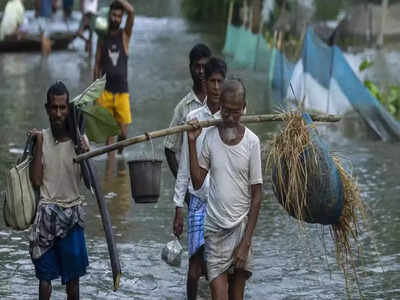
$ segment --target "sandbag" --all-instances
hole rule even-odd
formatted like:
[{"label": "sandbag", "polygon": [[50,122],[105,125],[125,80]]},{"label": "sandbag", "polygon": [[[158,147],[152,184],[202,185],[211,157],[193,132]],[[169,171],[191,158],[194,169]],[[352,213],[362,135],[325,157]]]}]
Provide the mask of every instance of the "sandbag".
[{"label": "sandbag", "polygon": [[306,175],[299,181],[299,185],[303,184],[304,187],[300,186],[300,189],[306,189],[306,205],[299,210],[299,205],[292,199],[287,198],[285,187],[287,187],[290,179],[295,174],[289,174],[288,161],[280,161],[281,176],[278,176],[278,170],[276,164],[272,166],[272,172],[273,190],[276,197],[280,203],[290,215],[296,218],[309,223],[316,223],[328,225],[337,223],[342,212],[343,204],[343,187],[339,172],[328,150],[327,146],[323,141],[312,124],[311,118],[307,113],[303,113],[303,118],[308,127],[307,128],[311,143],[299,156],[296,163],[300,164],[302,168],[306,171]]},{"label": "sandbag", "polygon": [[29,175],[29,167],[32,160],[33,138],[29,136],[26,143],[24,152],[22,156],[18,161],[16,165],[9,169],[6,175],[6,184],[7,186],[3,210],[3,214],[6,226],[10,227],[16,230],[25,230],[32,224],[35,217],[37,204],[36,200],[37,194],[32,186]]}]

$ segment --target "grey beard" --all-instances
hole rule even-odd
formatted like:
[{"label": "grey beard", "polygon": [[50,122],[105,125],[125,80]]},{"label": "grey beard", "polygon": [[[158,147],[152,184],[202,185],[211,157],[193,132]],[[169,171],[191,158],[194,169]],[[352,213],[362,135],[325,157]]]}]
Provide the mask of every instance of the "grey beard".
[{"label": "grey beard", "polygon": [[228,142],[235,141],[233,140],[237,139],[240,134],[238,128],[236,127],[232,127],[234,128],[227,127],[229,128],[223,128],[222,131],[222,135],[224,140]]}]

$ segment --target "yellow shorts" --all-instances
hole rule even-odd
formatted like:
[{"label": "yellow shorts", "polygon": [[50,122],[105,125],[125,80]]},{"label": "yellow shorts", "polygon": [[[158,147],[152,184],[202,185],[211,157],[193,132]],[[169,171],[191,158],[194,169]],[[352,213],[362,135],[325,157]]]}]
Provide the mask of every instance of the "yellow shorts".
[{"label": "yellow shorts", "polygon": [[109,110],[115,119],[119,124],[127,124],[131,123],[130,97],[128,93],[116,93],[114,94],[104,89],[102,93],[97,100],[97,104],[98,104]]}]

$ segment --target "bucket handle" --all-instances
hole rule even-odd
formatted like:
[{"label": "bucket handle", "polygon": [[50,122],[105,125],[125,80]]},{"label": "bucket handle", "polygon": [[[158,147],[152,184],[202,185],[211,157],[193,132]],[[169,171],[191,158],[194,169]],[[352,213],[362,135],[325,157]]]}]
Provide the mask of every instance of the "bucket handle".
[{"label": "bucket handle", "polygon": [[147,132],[144,133],[144,134],[150,142],[151,144],[153,156],[153,163],[155,160],[155,156],[154,147],[151,135]]}]

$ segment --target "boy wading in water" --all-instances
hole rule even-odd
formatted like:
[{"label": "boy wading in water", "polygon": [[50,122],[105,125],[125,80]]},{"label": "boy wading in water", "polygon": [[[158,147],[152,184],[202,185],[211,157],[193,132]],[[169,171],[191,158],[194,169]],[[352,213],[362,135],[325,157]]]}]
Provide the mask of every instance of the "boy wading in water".
[{"label": "boy wading in water", "polygon": [[245,98],[245,88],[240,80],[226,80],[220,96],[222,124],[211,128],[206,131],[201,151],[197,157],[196,141],[201,132],[198,121],[192,121],[193,131],[188,132],[191,179],[195,190],[200,188],[208,173],[210,177],[209,197],[204,225],[205,253],[208,277],[210,283],[212,300],[236,300],[243,299],[246,280],[251,276],[251,266],[252,258],[251,243],[260,207],[262,186],[262,181],[260,147],[260,141],[254,133],[240,123],[240,118],[246,105]]},{"label": "boy wading in water", "polygon": [[[196,299],[197,295],[198,282],[201,275],[205,274],[204,245],[204,233],[203,226],[207,203],[209,188],[209,179],[207,175],[201,188],[202,189],[194,190],[190,178],[189,152],[187,135],[184,133],[178,172],[175,187],[174,201],[176,205],[174,223],[174,232],[179,238],[183,230],[183,209],[186,192],[188,190],[189,194],[188,225],[187,234],[189,261],[189,266],[187,278],[187,299],[192,300]],[[194,119],[205,120],[220,118],[220,96],[227,69],[224,61],[220,59],[212,57],[205,66],[205,75],[207,90],[207,101],[205,105],[188,113],[186,117],[186,121]],[[205,129],[197,139],[196,144],[197,149],[201,150]]]}]

